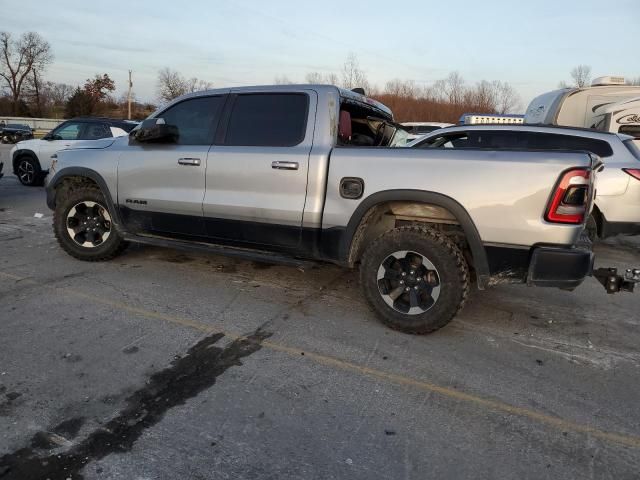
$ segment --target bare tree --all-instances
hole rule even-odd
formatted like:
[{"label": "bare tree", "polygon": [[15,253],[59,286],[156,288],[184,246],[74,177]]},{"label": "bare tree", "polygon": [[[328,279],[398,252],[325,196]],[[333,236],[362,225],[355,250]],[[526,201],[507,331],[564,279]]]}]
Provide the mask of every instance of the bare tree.
[{"label": "bare tree", "polygon": [[165,67],[158,72],[157,91],[159,99],[163,102],[168,102],[184,94],[213,88],[213,83],[194,77],[186,80],[180,73],[167,67]]},{"label": "bare tree", "polygon": [[425,89],[423,94],[425,98],[434,101],[438,102],[442,102],[446,101],[447,97],[446,92],[446,80],[441,79],[434,82],[432,86]]},{"label": "bare tree", "polygon": [[283,75],[275,77],[274,82],[277,85],[288,85],[296,83],[290,79],[285,75]]},{"label": "bare tree", "polygon": [[444,82],[444,90],[449,102],[455,105],[462,103],[464,95],[465,86],[464,85],[464,80],[460,74],[456,71],[450,73],[446,80]]},{"label": "bare tree", "polygon": [[30,112],[36,116],[39,117],[43,116],[43,110],[46,106],[47,101],[46,94],[43,90],[45,89],[40,73],[36,70],[32,69],[31,73],[27,78],[25,82],[25,88],[26,92],[22,94],[23,97],[27,96],[31,98],[31,105]]},{"label": "bare tree", "polygon": [[355,54],[351,53],[348,56],[342,68],[342,87],[349,89],[352,89],[358,87],[365,89],[365,92],[369,90],[369,84],[363,71],[360,69],[359,62]]},{"label": "bare tree", "polygon": [[418,89],[416,86],[414,81],[410,80],[403,81],[399,79],[395,79],[386,83],[383,92],[383,94],[395,95],[396,96],[411,98],[416,98],[418,95]]},{"label": "bare tree", "polygon": [[178,72],[166,67],[158,71],[158,97],[164,102],[168,102],[178,97],[187,93],[187,87],[183,78]]},{"label": "bare tree", "polygon": [[194,77],[186,81],[187,93],[190,93],[200,91],[208,90],[213,88],[213,83]]},{"label": "bare tree", "polygon": [[0,75],[10,92],[15,110],[23,88],[29,77],[39,84],[41,75],[47,66],[52,61],[53,57],[49,43],[36,32],[26,32],[16,41],[12,40],[11,35],[7,32],[0,32]]},{"label": "bare tree", "polygon": [[491,82],[484,80],[478,82],[475,87],[469,89],[465,99],[465,103],[469,103],[477,105],[477,109],[483,111],[495,111],[497,107],[498,102],[500,82]]},{"label": "bare tree", "polygon": [[47,93],[54,105],[63,105],[69,98],[73,94],[74,88],[70,85],[62,83],[47,82],[45,86]]},{"label": "bare tree", "polygon": [[576,87],[581,88],[589,85],[591,77],[591,67],[587,65],[578,65],[571,70],[570,74],[573,80]]},{"label": "bare tree", "polygon": [[335,73],[323,74],[316,72],[309,72],[305,77],[306,83],[313,84],[319,84],[338,85],[339,83],[338,77]]},{"label": "bare tree", "polygon": [[512,86],[506,82],[494,81],[493,83],[495,87],[497,96],[495,109],[498,113],[503,114],[509,113],[518,110],[520,107],[520,97]]}]

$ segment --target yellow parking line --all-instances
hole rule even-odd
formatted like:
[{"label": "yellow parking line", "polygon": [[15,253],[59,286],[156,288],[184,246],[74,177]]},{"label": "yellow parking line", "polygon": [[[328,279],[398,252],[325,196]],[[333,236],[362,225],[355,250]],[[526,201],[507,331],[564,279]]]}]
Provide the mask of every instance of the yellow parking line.
[{"label": "yellow parking line", "polygon": [[[634,448],[640,449],[640,437],[636,436],[605,431],[592,426],[578,423],[542,413],[528,408],[521,407],[463,392],[458,390],[405,376],[387,372],[364,366],[322,354],[306,351],[304,357],[300,356],[302,349],[288,346],[265,339],[261,344],[266,348],[300,358],[307,359],[326,366],[357,373],[366,376],[440,395],[444,397],[469,403],[490,410],[518,416],[539,422],[561,430],[590,435],[598,439]],[[205,332],[219,332],[231,339],[239,339],[241,335],[225,331],[215,325],[209,325],[188,319],[160,313],[110,300],[65,287],[48,286],[31,279],[7,273],[0,272],[0,276],[22,282],[59,291],[70,295],[148,318],[167,322]]]}]

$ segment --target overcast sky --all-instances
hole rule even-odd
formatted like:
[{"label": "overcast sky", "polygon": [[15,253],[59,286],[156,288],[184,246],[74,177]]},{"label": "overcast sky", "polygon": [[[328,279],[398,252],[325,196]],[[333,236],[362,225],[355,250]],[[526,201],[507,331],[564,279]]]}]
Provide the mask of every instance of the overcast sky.
[{"label": "overcast sky", "polygon": [[157,70],[167,66],[189,77],[199,77],[220,87],[272,83],[277,75],[302,82],[307,72],[338,73],[348,54],[354,52],[370,82],[379,86],[394,78],[414,80],[417,84],[428,85],[457,69],[468,83],[498,79],[510,82],[521,95],[523,108],[534,95],[555,88],[560,80],[569,80],[569,70],[578,63],[592,66],[592,75],[621,74],[630,77],[640,76],[640,56],[637,45],[640,14],[640,0],[577,1],[547,0],[523,1],[384,1],[355,2],[320,0],[311,2],[271,1],[104,1],[11,2],[0,0],[0,29],[15,34],[35,30],[51,43],[55,58],[46,75],[49,80],[77,85],[95,74],[108,73],[116,82],[118,96],[126,89],[127,70],[134,71],[134,91],[140,100],[155,100]]}]

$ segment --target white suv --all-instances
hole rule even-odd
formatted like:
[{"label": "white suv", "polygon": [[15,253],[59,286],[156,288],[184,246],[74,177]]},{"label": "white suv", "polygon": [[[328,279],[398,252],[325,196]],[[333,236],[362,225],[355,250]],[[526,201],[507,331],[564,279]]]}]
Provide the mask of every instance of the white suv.
[{"label": "white suv", "polygon": [[70,147],[80,141],[95,140],[113,137],[124,136],[136,126],[138,122],[127,121],[104,118],[78,118],[63,122],[41,139],[33,139],[19,142],[11,149],[10,158],[12,162],[13,171],[23,185],[32,186],[41,185],[51,163],[51,156],[58,151]]},{"label": "white suv", "polygon": [[407,147],[424,148],[465,148],[489,150],[583,150],[597,154],[605,164],[605,169],[597,174],[597,192],[594,208],[587,224],[587,229],[591,239],[602,238],[618,234],[640,234],[640,150],[630,136],[581,128],[548,126],[504,125],[472,125],[447,128],[435,131],[406,145]]},{"label": "white suv", "polygon": [[432,122],[405,122],[401,124],[406,128],[408,133],[407,142],[412,141],[436,130],[442,128],[452,126],[454,125],[450,123]]}]

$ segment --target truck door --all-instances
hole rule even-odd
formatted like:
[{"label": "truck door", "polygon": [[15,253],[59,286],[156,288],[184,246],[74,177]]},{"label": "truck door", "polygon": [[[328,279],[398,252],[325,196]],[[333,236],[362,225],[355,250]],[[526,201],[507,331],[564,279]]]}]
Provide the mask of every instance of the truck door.
[{"label": "truck door", "polygon": [[210,150],[226,94],[217,95],[192,97],[172,105],[155,117],[164,119],[166,125],[175,125],[179,132],[178,142],[169,144],[153,143],[131,143],[120,158],[118,165],[118,203],[122,218],[128,230],[135,233],[148,232],[168,236],[182,235],[205,236],[202,214],[202,204],[205,191],[205,173]]},{"label": "truck door", "polygon": [[232,243],[244,243],[294,248],[300,243],[302,220],[306,196],[308,164],[313,138],[317,100],[316,92],[304,89],[285,92],[261,92],[232,94],[225,111],[226,121],[209,156],[206,173],[206,189],[203,206],[207,236]]}]

